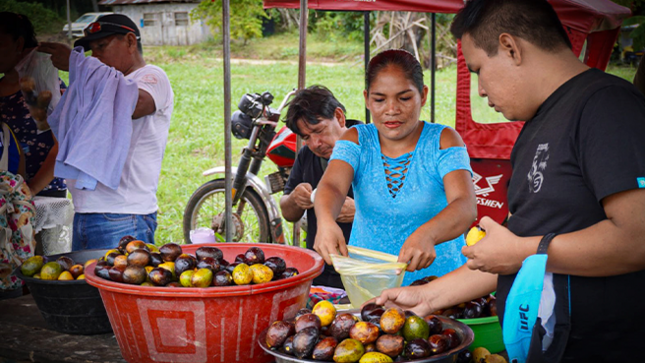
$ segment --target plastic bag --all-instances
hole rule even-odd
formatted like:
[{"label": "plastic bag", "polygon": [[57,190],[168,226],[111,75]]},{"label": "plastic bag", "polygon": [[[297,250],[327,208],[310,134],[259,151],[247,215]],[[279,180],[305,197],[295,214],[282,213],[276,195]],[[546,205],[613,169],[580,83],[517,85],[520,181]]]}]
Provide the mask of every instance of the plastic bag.
[{"label": "plastic bag", "polygon": [[[32,109],[33,117],[38,122],[38,128],[41,132],[49,128],[46,125],[46,117],[50,115],[59,102],[61,97],[58,70],[53,65],[48,54],[38,52],[34,49],[28,54],[16,65],[25,99]],[[41,108],[43,115],[38,115]]]},{"label": "plastic bag", "polygon": [[[337,255],[331,255],[334,268],[341,275],[341,279],[353,308],[358,308],[366,301],[380,295],[383,290],[391,288],[400,287],[404,278],[407,263],[403,263],[397,262],[398,257],[393,255],[362,248],[352,246],[348,246],[349,257]],[[398,270],[402,272],[397,275]]]}]

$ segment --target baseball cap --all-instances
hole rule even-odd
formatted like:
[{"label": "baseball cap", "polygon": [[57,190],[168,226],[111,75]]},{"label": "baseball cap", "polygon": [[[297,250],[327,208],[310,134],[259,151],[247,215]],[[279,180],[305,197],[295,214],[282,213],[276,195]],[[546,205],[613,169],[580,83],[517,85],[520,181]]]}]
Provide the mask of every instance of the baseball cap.
[{"label": "baseball cap", "polygon": [[104,15],[94,22],[89,24],[84,30],[84,37],[77,40],[74,44],[75,47],[82,46],[85,51],[89,51],[89,43],[94,40],[100,39],[115,34],[121,34],[134,33],[138,41],[140,41],[140,31],[134,22],[127,16],[120,14],[112,14],[108,15]]}]

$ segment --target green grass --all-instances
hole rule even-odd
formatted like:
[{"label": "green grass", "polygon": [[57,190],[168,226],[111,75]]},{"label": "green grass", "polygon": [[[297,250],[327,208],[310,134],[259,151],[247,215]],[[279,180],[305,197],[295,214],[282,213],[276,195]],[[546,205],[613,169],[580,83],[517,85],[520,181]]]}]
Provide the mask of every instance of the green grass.
[{"label": "green grass", "polygon": [[[210,179],[201,175],[204,170],[224,164],[223,72],[220,46],[212,42],[188,47],[147,47],[144,54],[148,63],[160,66],[168,75],[175,95],[174,110],[158,189],[159,209],[156,243],[182,241],[182,221],[184,208],[193,190]],[[232,111],[236,110],[237,103],[242,95],[248,92],[262,92],[268,90],[275,96],[275,105],[279,104],[286,93],[297,86],[297,36],[288,34],[252,41],[246,49],[235,45],[233,58],[255,58],[259,61],[232,61]],[[320,84],[328,86],[346,107],[348,117],[364,120],[365,115],[364,103],[362,94],[364,83],[362,62],[357,62],[355,58],[360,52],[360,44],[347,46],[313,40],[308,46],[308,57],[311,62],[307,67],[307,85]],[[455,127],[456,66],[437,71],[436,88],[436,122]],[[478,103],[472,102],[476,120],[492,121],[498,115],[488,107],[485,100]],[[609,71],[629,80],[633,78],[635,69],[611,67]],[[233,164],[237,164],[240,152],[246,141],[233,138]],[[261,170],[262,176],[275,171],[275,166],[268,160]],[[430,108],[428,104],[422,111],[422,119],[430,120]],[[344,61],[332,64],[319,62],[342,58],[342,54],[349,54]],[[426,84],[430,84],[430,73],[426,71]],[[276,61],[265,61],[273,57],[282,60]],[[67,74],[60,74],[66,79]]]}]

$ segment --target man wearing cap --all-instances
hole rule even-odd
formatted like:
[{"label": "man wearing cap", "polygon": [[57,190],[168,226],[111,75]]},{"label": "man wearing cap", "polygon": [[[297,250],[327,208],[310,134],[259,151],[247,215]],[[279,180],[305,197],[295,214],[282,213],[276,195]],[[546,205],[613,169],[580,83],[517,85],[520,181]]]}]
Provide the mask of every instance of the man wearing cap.
[{"label": "man wearing cap", "polygon": [[[71,181],[70,191],[74,200],[75,212],[73,238],[73,250],[96,248],[107,248],[115,246],[121,237],[128,235],[152,244],[156,227],[157,200],[156,195],[163,156],[166,144],[173,107],[173,93],[167,75],[158,67],[146,64],[143,58],[140,33],[135,23],[125,15],[112,14],[101,17],[84,30],[85,36],[75,42],[74,47],[81,47],[103,63],[121,72],[127,80],[134,81],[138,88],[138,99],[131,116],[132,132],[130,145],[117,189],[112,189],[98,182],[94,190],[74,188],[75,181]],[[39,51],[51,54],[51,60],[58,69],[69,71],[71,50],[68,46],[58,43],[41,43]]]}]

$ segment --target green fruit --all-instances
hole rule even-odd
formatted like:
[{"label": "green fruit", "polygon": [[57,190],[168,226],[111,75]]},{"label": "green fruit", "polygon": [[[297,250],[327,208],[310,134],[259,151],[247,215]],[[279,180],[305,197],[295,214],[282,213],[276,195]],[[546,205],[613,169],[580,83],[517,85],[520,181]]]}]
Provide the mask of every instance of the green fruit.
[{"label": "green fruit", "polygon": [[35,274],[39,272],[42,268],[44,264],[44,260],[43,256],[32,256],[23,262],[21,269],[22,274],[26,276],[31,277]]},{"label": "green fruit", "polygon": [[191,280],[195,272],[194,270],[188,270],[183,272],[180,276],[180,282],[182,286],[187,287],[193,287]]},{"label": "green fruit", "polygon": [[406,320],[402,330],[402,333],[405,340],[409,342],[410,341],[417,338],[428,339],[430,334],[429,327],[428,323],[422,318],[418,316],[409,316]]},{"label": "green fruit", "polygon": [[43,280],[57,280],[60,275],[63,271],[63,269],[61,265],[56,262],[47,262],[42,268],[40,273],[42,281]]},{"label": "green fruit", "polygon": [[348,338],[339,343],[334,352],[333,360],[337,363],[353,363],[358,361],[363,355],[365,351],[362,343],[354,339]]},{"label": "green fruit", "polygon": [[213,276],[212,270],[207,268],[203,268],[196,271],[193,275],[191,279],[191,283],[193,287],[206,287],[210,286],[212,282]]}]

